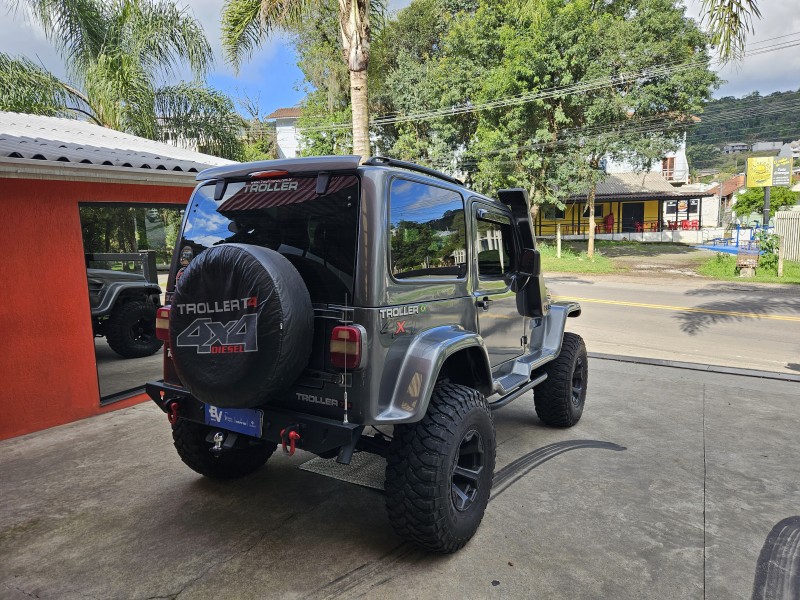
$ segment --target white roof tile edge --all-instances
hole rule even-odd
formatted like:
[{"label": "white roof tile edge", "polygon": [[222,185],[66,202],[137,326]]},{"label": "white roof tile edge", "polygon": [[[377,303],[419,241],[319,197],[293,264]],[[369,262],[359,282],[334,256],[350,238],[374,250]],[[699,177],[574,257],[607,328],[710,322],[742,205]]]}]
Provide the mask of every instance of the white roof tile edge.
[{"label": "white roof tile edge", "polygon": [[141,168],[146,165],[155,170],[184,171],[199,171],[211,166],[230,165],[236,162],[210,155],[192,151],[99,126],[88,122],[71,119],[0,111],[0,158],[21,158],[32,159],[35,155],[43,156],[44,160],[99,165],[110,162],[114,166],[130,165],[135,168]]}]

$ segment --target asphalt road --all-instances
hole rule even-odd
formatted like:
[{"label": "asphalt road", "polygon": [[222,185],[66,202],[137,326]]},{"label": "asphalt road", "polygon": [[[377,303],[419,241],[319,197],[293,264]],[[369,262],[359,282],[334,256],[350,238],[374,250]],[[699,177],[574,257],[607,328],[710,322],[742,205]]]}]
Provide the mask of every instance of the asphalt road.
[{"label": "asphalt road", "polygon": [[548,289],[555,299],[573,299],[581,302],[582,317],[568,320],[568,328],[582,335],[590,352],[642,357],[798,374],[800,370],[800,286],[718,282],[700,279],[651,277],[568,275],[547,276]]}]

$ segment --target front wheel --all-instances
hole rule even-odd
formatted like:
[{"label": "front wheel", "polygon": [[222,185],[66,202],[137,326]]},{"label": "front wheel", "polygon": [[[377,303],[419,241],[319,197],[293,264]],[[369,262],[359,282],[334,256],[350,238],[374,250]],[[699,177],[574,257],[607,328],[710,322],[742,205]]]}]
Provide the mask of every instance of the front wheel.
[{"label": "front wheel", "polygon": [[453,384],[439,384],[434,390],[427,413],[419,423],[395,426],[386,467],[386,504],[390,521],[397,534],[431,552],[452,553],[464,546],[475,533],[483,517],[489,498],[494,471],[496,444],[492,415],[482,394],[475,389]]},{"label": "front wheel", "polygon": [[548,375],[547,379],[534,389],[534,400],[536,413],[540,420],[548,425],[556,427],[570,427],[576,424],[581,418],[585,403],[588,379],[588,360],[584,341],[579,335],[569,332],[564,332],[561,350],[558,356],[535,373],[534,378],[543,372]]},{"label": "front wheel", "polygon": [[235,479],[251,474],[263,466],[276,449],[277,445],[252,438],[244,447],[227,450],[217,457],[211,453],[212,443],[206,440],[210,431],[216,431],[208,426],[179,418],[172,428],[174,445],[182,461],[193,470],[202,475],[216,479]]}]

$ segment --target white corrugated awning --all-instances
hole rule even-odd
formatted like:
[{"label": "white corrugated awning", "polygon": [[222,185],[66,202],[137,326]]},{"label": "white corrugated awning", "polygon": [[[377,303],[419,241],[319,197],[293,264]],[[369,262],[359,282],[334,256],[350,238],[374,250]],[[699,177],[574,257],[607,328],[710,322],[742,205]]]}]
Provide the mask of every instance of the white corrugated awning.
[{"label": "white corrugated awning", "polygon": [[0,159],[30,159],[44,161],[178,172],[197,172],[209,167],[235,164],[232,161],[158,142],[74,119],[33,115],[0,111]]}]

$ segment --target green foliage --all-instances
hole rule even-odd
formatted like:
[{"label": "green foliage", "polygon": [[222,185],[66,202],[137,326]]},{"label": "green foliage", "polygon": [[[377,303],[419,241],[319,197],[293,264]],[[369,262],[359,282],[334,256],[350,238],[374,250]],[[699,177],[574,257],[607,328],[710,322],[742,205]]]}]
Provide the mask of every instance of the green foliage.
[{"label": "green foliage", "polygon": [[265,136],[261,139],[250,142],[244,144],[242,161],[247,162],[266,160],[270,160],[278,158],[278,153],[274,138]]},{"label": "green foliage", "polygon": [[778,259],[778,254],[780,239],[778,235],[769,233],[763,230],[759,230],[754,237],[758,247],[761,252],[758,265],[760,269],[764,269],[773,272],[777,275]]},{"label": "green foliage", "polygon": [[324,90],[317,90],[307,95],[302,105],[303,111],[298,123],[302,141],[301,152],[303,156],[348,154],[352,152],[352,129],[344,127],[336,127],[337,124],[346,123],[352,118],[351,110],[349,102],[338,102],[332,110],[327,107],[328,99]]},{"label": "green foliage", "polygon": [[767,96],[762,96],[756,92],[741,98],[727,97],[709,101],[704,105],[700,121],[690,128],[687,135],[687,156],[692,167],[700,169],[715,168],[722,169],[729,167],[732,172],[743,172],[747,157],[756,154],[738,153],[729,155],[721,154],[719,148],[730,142],[752,143],[765,140],[765,132],[769,132],[767,139],[789,141],[800,138],[800,121],[797,117],[800,104],[800,90],[785,92],[776,92]]},{"label": "green foliage", "polygon": [[542,261],[542,269],[545,274],[552,272],[601,273],[609,273],[618,271],[609,258],[599,253],[595,253],[590,259],[585,251],[577,253],[567,245],[562,246],[561,258],[557,258],[557,253],[555,245],[541,243],[537,245]]},{"label": "green foliage", "polygon": [[[243,154],[242,143],[239,136],[245,121],[237,114],[231,98],[220,92],[192,84],[181,83],[173,86],[165,86],[156,90],[154,101],[155,111],[159,124],[157,137],[163,139],[174,135],[197,143],[199,151],[214,155],[235,159],[241,159]],[[137,130],[132,126],[133,132]]]},{"label": "green foliage", "polygon": [[702,0],[702,7],[706,14],[703,20],[707,24],[714,45],[718,47],[721,60],[726,61],[742,57],[744,51],[747,34],[754,32],[753,20],[762,17],[756,0]]},{"label": "green foliage", "polygon": [[101,125],[158,140],[177,138],[196,140],[202,149],[235,159],[242,152],[236,136],[240,123],[230,100],[219,92],[203,87],[198,82],[159,86],[162,81],[174,81],[181,68],[188,64],[197,81],[208,71],[212,61],[212,51],[199,23],[187,10],[164,0],[127,0],[116,2],[97,0],[16,0],[14,4],[25,8],[44,29],[48,39],[56,48],[65,62],[69,79],[63,82],[26,59],[0,55],[0,79],[14,83],[0,86],[0,109],[49,115],[85,114]]},{"label": "green foliage", "polygon": [[[750,215],[754,213],[762,216],[764,208],[764,188],[747,188],[744,192],[736,195],[733,209],[737,216],[744,222],[749,222]],[[798,193],[790,191],[787,187],[772,187],[770,191],[770,216],[774,216],[777,211],[789,207],[794,206],[798,200]]]},{"label": "green foliage", "polygon": [[[170,262],[180,226],[183,211],[174,207],[153,207],[149,208],[120,205],[112,207],[81,206],[80,213],[84,249],[85,253],[128,253],[155,249],[158,263]],[[107,263],[95,265],[101,268],[108,268]]]},{"label": "green foliage", "polygon": [[32,112],[36,114],[52,116],[66,116],[70,115],[66,107],[72,105],[80,105],[80,99],[73,96],[58,78],[24,57],[14,57],[0,52],[0,109],[15,112]]},{"label": "green foliage", "polygon": [[[699,274],[716,279],[733,281],[740,279],[736,269],[736,255],[718,253],[707,261],[698,268]],[[760,268],[756,269],[755,276],[746,280],[748,283],[752,282],[800,284],[800,262],[784,261],[784,277],[777,277],[776,271]]]}]

